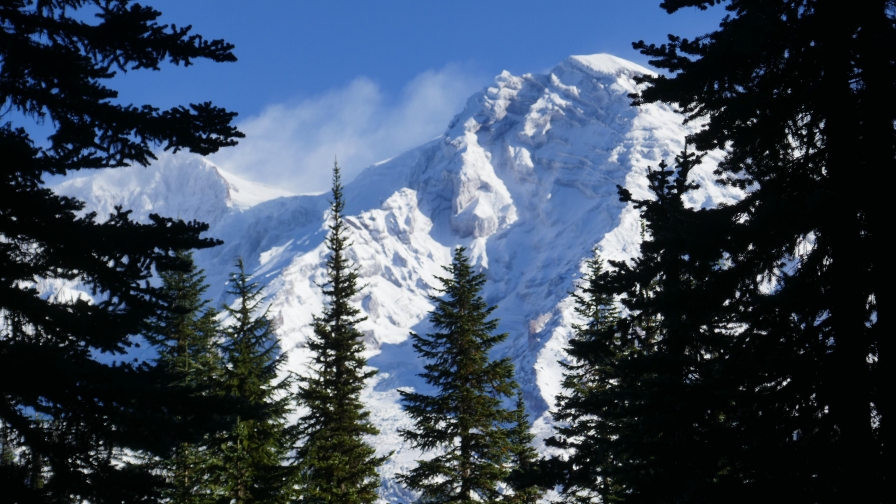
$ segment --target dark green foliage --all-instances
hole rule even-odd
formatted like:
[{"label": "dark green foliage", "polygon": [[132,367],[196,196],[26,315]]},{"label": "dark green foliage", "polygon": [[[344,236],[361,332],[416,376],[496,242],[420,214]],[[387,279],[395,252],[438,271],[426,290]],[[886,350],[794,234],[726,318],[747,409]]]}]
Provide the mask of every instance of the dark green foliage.
[{"label": "dark green foliage", "polygon": [[557,397],[557,410],[553,415],[557,425],[557,435],[547,440],[548,446],[563,448],[568,452],[568,457],[550,461],[556,482],[561,484],[566,500],[577,502],[591,502],[595,500],[600,486],[610,485],[604,470],[612,462],[603,444],[619,434],[605,416],[596,416],[602,396],[607,394],[618,379],[617,364],[634,350],[632,343],[617,332],[616,325],[619,316],[602,259],[596,250],[586,264],[587,269],[580,290],[573,293],[577,313],[586,320],[585,324],[574,326],[575,334],[570,340],[567,350],[571,362],[562,363],[565,370],[563,383],[564,393]]},{"label": "dark green foliage", "polygon": [[0,421],[0,488],[16,488],[19,493],[18,498],[24,501],[35,500],[39,495],[36,491],[40,489],[35,487],[43,484],[43,478],[33,465],[34,460],[24,448],[22,440],[15,433],[4,421]]},{"label": "dark green foliage", "polygon": [[[220,329],[215,312],[202,297],[207,287],[202,270],[196,268],[191,253],[178,251],[177,256],[189,264],[186,271],[168,271],[160,273],[164,298],[167,302],[167,310],[150,320],[144,335],[159,351],[157,365],[170,371],[177,378],[172,387],[190,390],[199,397],[217,394],[222,367],[221,359],[216,348],[216,340]],[[210,469],[213,463],[212,455],[209,449],[209,437],[197,443],[182,443],[176,447],[172,456],[158,461],[156,467],[169,483],[164,496],[174,504],[185,504],[214,502],[209,480]]]},{"label": "dark green foliage", "polygon": [[244,269],[243,262],[238,260],[237,271],[230,274],[229,293],[238,299],[235,306],[225,308],[233,322],[225,328],[222,350],[226,367],[222,377],[221,392],[242,400],[253,410],[251,414],[238,417],[234,426],[223,435],[216,438],[213,448],[218,464],[211,478],[225,502],[240,504],[264,503],[271,504],[290,502],[293,496],[295,469],[285,464],[288,452],[294,441],[286,418],[292,409],[292,379],[288,377],[277,381],[285,359],[267,313],[258,313],[263,300],[260,286],[250,280]]},{"label": "dark green foliage", "polygon": [[156,362],[175,372],[183,383],[190,386],[210,387],[220,372],[220,359],[214,347],[220,329],[216,320],[217,312],[208,305],[208,300],[201,298],[207,289],[204,272],[196,267],[191,252],[179,251],[175,255],[187,265],[186,271],[176,270],[161,272],[163,298],[166,302],[166,310],[149,320],[144,336],[160,352]]},{"label": "dark green foliage", "polygon": [[[731,482],[730,454],[738,449],[724,433],[729,427],[730,399],[736,391],[727,391],[718,371],[730,343],[730,309],[705,289],[707,278],[720,269],[721,252],[698,248],[701,233],[712,229],[694,225],[703,213],[688,210],[681,197],[695,187],[687,182],[688,173],[701,159],[684,151],[673,170],[662,162],[658,170],[649,170],[648,178],[655,200],[633,200],[628,192],[620,188],[623,201],[631,201],[642,212],[646,230],[640,256],[631,263],[612,263],[617,269],[609,274],[590,274],[584,296],[577,296],[580,314],[591,317],[590,325],[578,328],[569,350],[574,362],[567,368],[566,395],[561,396],[557,419],[567,424],[549,444],[571,449],[570,458],[554,462],[556,481],[572,501],[585,502],[671,502],[677,499],[714,500],[725,498],[724,487]],[[627,313],[618,319],[612,311],[600,310],[595,301],[605,306],[618,296]]]},{"label": "dark green foliage", "polygon": [[605,469],[609,484],[603,489],[612,499],[648,502],[670,502],[670,496],[701,501],[724,499],[732,474],[729,455],[737,449],[725,432],[730,426],[730,401],[737,391],[724,389],[729,385],[717,372],[728,352],[735,308],[706,289],[709,280],[724,264],[724,253],[714,248],[700,248],[702,233],[712,232],[713,218],[685,208],[682,196],[696,187],[686,181],[690,170],[700,162],[700,157],[686,151],[677,157],[674,170],[664,164],[647,175],[655,200],[634,200],[622,189],[622,201],[631,201],[642,211],[649,237],[642,243],[642,255],[631,264],[618,264],[612,280],[629,315],[616,323],[618,332],[631,341],[632,350],[617,365],[618,382],[603,398],[605,402],[596,415],[604,412],[617,431],[615,438],[603,440],[612,461]]},{"label": "dark green foliage", "polygon": [[[726,266],[707,277],[706,288],[712,299],[727,301],[738,327],[730,352],[718,374],[731,382],[725,387],[737,409],[726,417],[732,424],[725,437],[740,448],[729,456],[735,479],[729,492],[745,500],[775,492],[783,499],[798,501],[871,501],[884,492],[884,442],[890,399],[883,373],[889,357],[891,261],[884,241],[889,231],[886,186],[878,181],[894,167],[896,103],[891,99],[896,88],[896,32],[893,1],[882,0],[852,3],[832,0],[796,2],[755,0],[732,2],[718,31],[691,41],[673,38],[664,46],[637,45],[657,66],[674,71],[674,77],[652,79],[641,100],[673,102],[691,117],[710,120],[691,140],[699,151],[723,145],[731,148],[718,170],[720,181],[749,189],[743,201],[699,217],[716,231],[688,248],[713,249]],[[709,2],[671,1],[663,5],[670,10]]]},{"label": "dark green foliage", "polygon": [[[40,2],[9,0],[0,3],[0,103],[4,104],[4,123],[0,124],[0,233],[0,419],[33,459],[41,461],[45,481],[38,490],[21,478],[17,464],[0,466],[4,502],[72,500],[141,502],[154,497],[160,481],[145,468],[122,457],[125,450],[165,455],[181,442],[200,438],[216,408],[169,388],[172,378],[167,371],[131,361],[106,364],[126,352],[145,321],[164,308],[162,291],[147,283],[154,271],[184,270],[187,266],[173,251],[214,246],[216,241],[199,237],[206,225],[151,216],[149,224],[134,223],[123,209],[99,222],[93,213],[78,217],[82,202],[56,195],[43,186],[43,177],[81,169],[147,164],[154,145],[206,154],[233,143],[241,134],[229,124],[234,114],[207,104],[161,111],[148,105],[140,107],[113,103],[118,94],[102,84],[119,70],[156,69],[163,60],[185,65],[198,58],[232,62],[231,46],[222,41],[207,42],[185,30],[155,24],[159,12],[122,1],[45,0]],[[39,279],[80,283],[83,289],[96,295],[94,304],[72,296],[42,297],[33,285]],[[36,147],[25,131],[10,121],[30,118],[54,129],[46,147]],[[87,4],[101,16],[84,22],[71,15]],[[94,357],[105,352],[102,362]]]},{"label": "dark green foliage", "polygon": [[359,292],[357,272],[351,265],[346,253],[349,246],[347,225],[343,218],[344,202],[338,165],[334,165],[330,225],[326,243],[330,254],[327,260],[327,281],[322,292],[330,299],[323,314],[314,318],[314,335],[307,344],[313,355],[307,376],[301,378],[298,395],[299,404],[308,409],[298,424],[303,439],[296,451],[301,473],[301,491],[303,502],[370,503],[376,501],[380,480],[377,470],[388,457],[375,457],[375,451],[363,438],[378,434],[360,398],[365,381],[377,373],[373,369],[365,370],[363,334],[355,327],[365,318],[358,317],[360,311],[349,303]]},{"label": "dark green foliage", "polygon": [[511,470],[505,481],[515,490],[512,495],[505,495],[501,502],[511,504],[535,504],[543,496],[545,489],[538,485],[539,478],[538,467],[538,455],[532,444],[534,437],[530,431],[531,425],[525,410],[525,405],[521,390],[517,389],[515,407],[511,414],[508,435],[508,451],[510,455],[509,466]]},{"label": "dark green foliage", "polygon": [[[651,173],[656,202],[634,201],[643,210],[649,233],[639,259],[610,276],[609,284],[630,313],[616,324],[618,333],[633,337],[637,350],[614,366],[617,379],[590,411],[616,433],[601,440],[602,474],[611,482],[603,499],[625,502],[753,502],[769,498],[791,502],[879,502],[885,492],[884,440],[891,397],[884,374],[889,365],[891,263],[883,243],[887,232],[886,184],[879,183],[894,164],[896,32],[893,1],[844,2],[836,0],[732,0],[718,31],[689,40],[671,36],[665,45],[635,44],[669,75],[643,78],[648,85],[637,102],[672,102],[692,120],[707,120],[688,141],[699,153],[723,146],[727,155],[716,171],[719,181],[746,190],[741,201],[706,210],[685,209],[680,197],[692,188],[682,181],[698,158],[682,153],[675,169]],[[671,12],[690,6],[707,8],[721,1],[669,0],[661,5]],[[643,285],[655,285],[649,296],[640,295]],[[642,321],[650,319],[655,331],[647,331]]]},{"label": "dark green foliage", "polygon": [[[491,334],[498,326],[498,320],[488,318],[496,307],[488,307],[480,295],[485,279],[484,274],[474,274],[462,247],[457,247],[451,265],[445,268],[451,277],[441,278],[443,298],[431,297],[436,306],[429,318],[437,332],[423,336],[412,333],[411,337],[416,351],[427,363],[421,377],[436,390],[435,395],[400,390],[405,410],[414,422],[414,430],[400,430],[402,436],[416,448],[436,454],[432,459],[418,461],[417,467],[398,477],[403,484],[421,494],[419,503],[449,503],[499,502],[502,498],[498,485],[506,481],[510,473],[511,449],[515,449],[514,455],[526,459],[528,455],[521,446],[523,436],[513,422],[521,420],[522,411],[512,412],[502,407],[506,398],[512,397],[517,386],[513,378],[513,366],[509,359],[490,360],[488,352],[508,334]],[[511,440],[511,433],[517,434],[516,445]]]},{"label": "dark green foliage", "polygon": [[0,421],[0,465],[8,466],[14,464],[17,458],[16,451],[18,442],[13,438],[13,434],[4,421]]}]

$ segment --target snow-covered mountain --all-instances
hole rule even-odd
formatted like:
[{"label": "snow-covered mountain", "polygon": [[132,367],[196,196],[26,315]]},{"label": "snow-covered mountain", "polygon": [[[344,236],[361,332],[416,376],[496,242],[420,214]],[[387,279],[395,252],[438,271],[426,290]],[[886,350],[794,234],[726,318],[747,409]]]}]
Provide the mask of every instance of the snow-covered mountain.
[{"label": "snow-covered mountain", "polygon": [[267,200],[294,195],[287,191],[246,180],[218,168],[208,161],[197,156],[172,154],[165,152],[157,154],[158,160],[147,168],[137,166],[103,171],[65,181],[55,187],[57,193],[77,197],[86,203],[85,211],[96,211],[100,218],[113,213],[116,206],[133,210],[136,218],[144,219],[151,213],[190,220],[194,219],[214,225],[232,211],[242,211]]},{"label": "snow-covered mountain", "polygon": [[[663,104],[633,108],[627,95],[637,89],[633,77],[650,70],[610,55],[572,56],[546,74],[498,75],[493,85],[471,97],[440,138],[364,170],[345,190],[353,243],[351,255],[367,285],[356,300],[368,319],[361,325],[368,347],[369,364],[380,370],[365,392],[365,400],[382,434],[374,441],[381,452],[396,451],[384,469],[383,499],[399,503],[410,496],[392,480],[393,473],[411,468],[419,454],[401,442],[396,429],[411,426],[400,407],[398,387],[423,387],[416,374],[423,370],[408,341],[409,331],[427,332],[431,295],[456,244],[468,247],[475,263],[487,274],[486,301],[499,306],[500,331],[510,334],[494,355],[513,358],[539,442],[550,434],[550,410],[561,383],[560,361],[575,318],[571,296],[584,261],[596,245],[607,258],[622,259],[633,256],[641,239],[638,213],[618,201],[616,184],[624,185],[638,197],[647,197],[646,168],[675,157],[688,131],[677,114]],[[296,195],[234,177],[198,157],[166,155],[151,167],[112,170],[62,183],[56,191],[83,199],[103,216],[119,203],[139,216],[152,213],[210,222],[209,235],[225,240],[225,245],[196,254],[209,277],[211,295],[221,303],[226,275],[239,255],[258,281],[263,282],[292,371],[303,372],[312,314],[320,313],[324,302],[319,285],[324,279],[327,195]],[[739,196],[731,190],[711,184],[714,160],[711,155],[692,175],[703,188],[692,195],[691,205],[713,205]]]}]

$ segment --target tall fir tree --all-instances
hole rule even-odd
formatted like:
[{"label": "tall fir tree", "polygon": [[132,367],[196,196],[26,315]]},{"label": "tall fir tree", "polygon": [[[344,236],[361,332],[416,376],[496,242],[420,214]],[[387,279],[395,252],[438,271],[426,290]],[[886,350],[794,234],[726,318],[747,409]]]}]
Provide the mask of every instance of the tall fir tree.
[{"label": "tall fir tree", "polygon": [[[717,270],[723,255],[719,250],[695,246],[710,220],[697,227],[694,220],[703,214],[685,208],[683,196],[696,187],[687,181],[689,171],[701,161],[699,156],[686,152],[677,157],[674,169],[664,163],[647,174],[655,199],[634,200],[626,190],[619,188],[623,201],[631,201],[643,214],[645,230],[640,256],[630,263],[614,262],[615,271],[590,278],[590,289],[607,303],[617,296],[626,309],[626,315],[604,325],[592,323],[596,330],[579,330],[569,349],[575,360],[565,383],[568,393],[561,397],[557,420],[568,423],[550,443],[573,451],[567,459],[554,460],[555,481],[571,499],[580,502],[671,502],[684,499],[711,501],[726,497],[723,489],[735,477],[728,457],[737,449],[726,436],[732,393],[724,393],[725,382],[717,373],[730,345],[729,333],[724,331],[729,306],[705,290],[705,279]],[[580,313],[594,313],[593,296],[579,298]],[[581,387],[579,378],[585,370],[594,385]]]},{"label": "tall fir tree", "polygon": [[329,300],[323,314],[314,318],[314,334],[307,344],[313,356],[307,374],[301,378],[297,396],[299,405],[307,409],[298,424],[302,439],[295,452],[301,472],[300,490],[303,502],[330,502],[343,504],[370,503],[375,502],[380,484],[378,469],[388,457],[375,457],[375,449],[363,439],[378,434],[378,430],[372,423],[360,397],[365,381],[376,374],[375,370],[365,368],[363,335],[355,326],[366,318],[359,317],[360,310],[351,305],[351,300],[359,293],[358,274],[347,255],[349,246],[348,228],[343,215],[345,203],[338,164],[334,163],[329,232],[326,242],[329,253],[327,260],[327,281],[322,290]]},{"label": "tall fir tree", "polygon": [[397,477],[407,487],[420,493],[420,503],[495,503],[503,500],[501,487],[507,483],[514,462],[510,452],[526,461],[528,455],[520,440],[514,445],[510,436],[524,437],[514,424],[523,413],[505,409],[504,402],[513,395],[517,386],[513,378],[514,368],[509,359],[491,360],[488,352],[507,337],[506,333],[492,334],[499,322],[487,319],[497,307],[488,307],[480,294],[485,282],[485,275],[474,273],[462,246],[455,250],[451,265],[444,268],[451,276],[441,279],[443,297],[430,297],[436,306],[429,316],[432,326],[439,331],[424,336],[412,333],[413,348],[427,362],[420,376],[436,390],[434,395],[400,390],[405,410],[414,423],[414,428],[401,430],[401,436],[414,447],[435,454],[434,458],[418,461],[417,467]]},{"label": "tall fir tree", "polygon": [[290,376],[279,378],[287,356],[282,352],[267,311],[259,313],[263,300],[261,287],[251,280],[244,267],[243,261],[239,258],[236,271],[230,274],[228,293],[237,299],[234,305],[224,307],[231,320],[224,330],[224,337],[221,347],[225,367],[221,380],[222,392],[241,400],[252,410],[249,414],[237,417],[231,429],[216,439],[212,450],[218,465],[214,467],[211,482],[224,501],[236,504],[273,504],[293,502],[296,470],[288,460],[289,451],[294,442],[293,429],[289,426],[287,417],[292,411],[292,390],[293,380]]},{"label": "tall fir tree", "polygon": [[[896,3],[890,0],[871,0],[854,4],[835,0],[739,0],[730,2],[718,30],[691,40],[671,36],[665,45],[635,44],[655,65],[671,72],[667,77],[645,77],[648,86],[638,99],[643,102],[662,101],[674,104],[692,120],[706,120],[690,140],[700,152],[724,146],[727,154],[717,171],[720,182],[744,188],[746,195],[738,203],[701,213],[697,226],[715,230],[690,245],[723,252],[726,265],[707,277],[704,283],[711,296],[737,308],[730,355],[716,373],[730,382],[726,392],[737,407],[725,416],[733,422],[726,438],[739,449],[731,451],[727,493],[746,501],[774,492],[783,499],[806,502],[879,500],[884,491],[887,417],[892,394],[886,393],[892,313],[889,309],[892,268],[884,242],[887,232],[886,184],[870,183],[896,164],[896,106],[890,98],[896,89]],[[668,0],[662,5],[669,13],[692,5],[703,9],[720,2],[692,0]],[[685,308],[685,318],[697,310]],[[700,304],[682,300],[686,307]]]},{"label": "tall fir tree", "polygon": [[600,446],[601,442],[616,435],[616,430],[606,417],[597,417],[594,411],[601,395],[607,394],[618,380],[617,363],[632,352],[634,347],[629,339],[623,337],[616,329],[619,313],[602,259],[596,249],[593,256],[586,261],[586,272],[581,284],[581,288],[573,293],[576,313],[587,322],[572,326],[575,332],[566,350],[571,361],[561,363],[564,373],[562,385],[564,390],[557,398],[557,410],[553,413],[557,434],[547,439],[546,445],[566,450],[566,458],[552,460],[550,472],[554,475],[555,483],[560,483],[565,498],[572,502],[594,502],[610,483],[605,470],[612,460],[605,447]]},{"label": "tall fir tree", "polygon": [[504,496],[500,502],[507,504],[535,504],[545,495],[546,489],[541,484],[540,471],[538,466],[539,456],[533,445],[534,436],[531,432],[531,424],[528,417],[522,391],[517,387],[515,407],[511,412],[509,429],[508,433],[509,473],[505,480],[514,492]]},{"label": "tall fir tree", "polygon": [[[134,105],[118,100],[118,93],[107,84],[120,71],[158,70],[164,62],[187,66],[197,60],[234,61],[233,46],[221,40],[206,40],[186,29],[158,23],[159,11],[123,0],[8,0],[0,3],[0,102],[7,108],[0,129],[0,151],[4,156],[0,172],[0,326],[18,325],[0,328],[0,418],[35,459],[42,461],[46,482],[36,490],[10,466],[0,466],[5,501],[54,502],[65,500],[100,502],[141,502],[158,498],[161,480],[129,456],[140,451],[165,457],[178,444],[202,437],[216,409],[213,400],[190,400],[191,394],[171,390],[172,375],[125,357],[144,321],[163,308],[161,288],[148,282],[154,272],[187,268],[173,251],[214,246],[217,241],[199,237],[208,226],[152,215],[145,225],[131,220],[128,212],[119,208],[111,217],[82,214],[82,202],[58,195],[45,186],[46,177],[82,170],[149,164],[156,146],[208,155],[243,136],[231,124],[235,114],[206,102],[163,110],[148,104]],[[41,281],[79,283],[81,291],[93,293],[94,303],[82,298],[40,295],[34,284]],[[22,126],[33,119],[51,130],[47,139],[36,144]],[[46,379],[20,379],[38,369]]]},{"label": "tall fir tree", "polygon": [[[623,502],[751,502],[771,496],[792,502],[880,501],[886,479],[884,442],[891,394],[886,393],[890,323],[888,287],[893,272],[883,245],[886,185],[863,183],[894,164],[896,105],[886,97],[896,91],[894,1],[872,1],[853,4],[834,0],[731,0],[718,30],[691,40],[673,36],[663,45],[634,44],[668,75],[643,76],[646,86],[635,103],[662,101],[673,104],[701,128],[687,140],[699,153],[722,147],[726,153],[716,172],[719,182],[744,189],[742,200],[710,209],[689,209],[655,191],[656,202],[634,202],[643,209],[650,234],[637,261],[620,266],[614,289],[630,313],[617,324],[622,332],[636,336],[639,350],[619,363],[615,393],[589,411],[622,429],[616,438],[601,441],[614,457],[604,468],[613,486],[603,498]],[[651,180],[674,189],[692,162],[686,153],[679,157],[677,172]],[[722,3],[714,0],[667,0],[661,5],[670,12],[693,6],[703,9]],[[646,339],[635,321],[639,313],[655,321],[655,337]],[[650,296],[640,296],[637,289],[650,280],[657,286]],[[672,192],[676,199],[694,188],[681,185]]]},{"label": "tall fir tree", "polygon": [[[167,303],[167,309],[148,321],[145,337],[160,352],[156,363],[177,377],[172,386],[186,390],[192,390],[197,396],[206,396],[220,393],[218,387],[222,369],[222,362],[216,346],[220,328],[216,316],[216,311],[208,306],[208,301],[203,296],[207,288],[203,271],[196,267],[191,252],[178,251],[176,256],[188,264],[187,271],[165,271],[160,273],[164,298]],[[213,461],[207,437],[196,443],[182,443],[176,447],[171,457],[159,460],[156,465],[169,483],[164,497],[173,504],[196,504],[213,502],[214,496],[209,479],[209,475]]]},{"label": "tall fir tree", "polygon": [[708,501],[724,499],[735,472],[728,456],[737,449],[730,433],[730,402],[738,392],[724,389],[729,383],[718,372],[730,354],[732,319],[738,308],[707,288],[707,279],[719,272],[726,256],[722,250],[706,246],[701,237],[718,229],[719,219],[727,216],[727,209],[711,215],[685,207],[685,194],[698,187],[687,180],[691,170],[701,163],[702,157],[685,149],[672,168],[663,163],[647,175],[655,199],[635,200],[621,188],[622,201],[631,201],[643,213],[649,236],[641,245],[641,256],[632,263],[618,264],[613,281],[629,315],[617,322],[617,329],[631,340],[636,349],[618,363],[619,388],[602,410],[621,427],[618,437],[607,442],[613,458],[607,472],[611,485],[604,490],[614,500],[630,499],[642,502],[669,502],[670,497]]}]

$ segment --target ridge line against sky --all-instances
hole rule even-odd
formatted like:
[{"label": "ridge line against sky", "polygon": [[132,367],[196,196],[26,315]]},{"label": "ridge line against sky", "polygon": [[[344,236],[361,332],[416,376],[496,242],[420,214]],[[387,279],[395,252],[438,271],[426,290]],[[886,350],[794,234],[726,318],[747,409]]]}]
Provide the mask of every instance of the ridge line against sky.
[{"label": "ridge line against sky", "polygon": [[453,116],[461,111],[467,98],[487,85],[490,79],[459,65],[450,64],[436,71],[426,70],[415,77],[394,97],[387,96],[379,84],[367,77],[360,76],[343,86],[306,99],[268,105],[260,114],[238,120],[238,127],[247,135],[236,147],[223,150],[207,158],[220,167],[250,180],[285,188],[299,194],[320,192],[329,189],[334,158],[338,160],[348,182],[364,168],[375,162],[394,156],[428,141],[442,133]]},{"label": "ridge line against sky", "polygon": [[119,74],[109,86],[120,91],[119,102],[139,104],[148,103],[162,108],[207,101],[239,113],[236,123],[247,135],[239,147],[227,149],[209,159],[241,177],[302,193],[326,190],[333,156],[339,157],[348,183],[366,165],[397,155],[443,133],[450,119],[462,110],[467,97],[491,84],[504,69],[515,75],[546,72],[572,54],[609,53],[645,66],[648,60],[631,48],[632,41],[665,42],[667,33],[691,37],[714,31],[725,12],[720,6],[705,12],[690,7],[671,16],[659,7],[660,0],[558,0],[548,3],[531,0],[455,0],[448,2],[381,0],[374,2],[331,0],[327,2],[272,0],[249,2],[234,0],[144,0],[162,13],[160,23],[191,27],[206,39],[223,39],[234,44],[237,63],[218,64],[202,60],[188,68],[165,65],[159,72],[135,71]]}]

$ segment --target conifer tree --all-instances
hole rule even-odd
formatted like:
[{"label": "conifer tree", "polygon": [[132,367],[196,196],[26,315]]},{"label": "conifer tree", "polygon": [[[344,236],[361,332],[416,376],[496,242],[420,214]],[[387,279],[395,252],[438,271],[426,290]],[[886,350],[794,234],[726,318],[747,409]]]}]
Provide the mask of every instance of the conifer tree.
[{"label": "conifer tree", "polygon": [[[420,376],[436,390],[435,395],[400,390],[404,407],[415,427],[400,431],[402,437],[418,449],[436,454],[432,459],[418,461],[417,467],[398,477],[405,486],[420,493],[420,503],[448,503],[501,502],[501,488],[510,474],[513,422],[520,419],[502,406],[506,399],[512,397],[517,386],[513,378],[514,369],[509,359],[490,360],[488,352],[507,337],[507,333],[491,334],[498,326],[498,320],[488,318],[496,307],[488,307],[480,294],[485,281],[485,275],[474,273],[462,246],[455,250],[451,265],[444,268],[451,277],[441,278],[443,298],[431,297],[436,306],[429,318],[436,331],[425,336],[411,333],[414,349],[427,362]],[[516,444],[516,456],[528,457]]]},{"label": "conifer tree", "polygon": [[300,472],[300,491],[304,502],[331,502],[343,504],[370,503],[376,501],[380,480],[377,470],[388,457],[375,457],[375,450],[363,438],[380,433],[372,423],[360,397],[365,381],[376,374],[375,370],[365,368],[363,335],[355,326],[365,319],[358,316],[360,312],[350,301],[359,293],[358,274],[347,255],[349,246],[348,228],[343,216],[345,204],[338,164],[334,164],[329,231],[326,242],[329,253],[327,260],[327,281],[322,292],[329,298],[324,313],[314,318],[314,334],[307,344],[313,356],[307,375],[301,378],[298,394],[298,403],[307,410],[300,420],[298,427],[302,437],[296,451]]},{"label": "conifer tree", "polygon": [[552,471],[566,498],[574,502],[593,502],[599,497],[601,488],[610,485],[606,470],[611,460],[601,442],[612,438],[617,432],[606,416],[598,418],[595,413],[598,396],[608,394],[618,376],[617,363],[632,351],[632,344],[616,331],[619,314],[602,259],[596,249],[593,256],[586,261],[586,272],[580,289],[573,293],[576,313],[587,321],[573,326],[575,332],[566,350],[571,362],[561,362],[564,369],[563,392],[557,398],[557,409],[553,415],[557,425],[557,435],[547,439],[547,445],[565,449],[568,454],[566,458],[552,460]]},{"label": "conifer tree", "polygon": [[[689,172],[701,158],[686,152],[677,157],[674,169],[661,162],[659,170],[649,170],[648,180],[655,199],[634,200],[626,190],[620,189],[623,201],[631,201],[642,213],[646,228],[640,256],[630,263],[614,262],[614,272],[590,277],[589,290],[606,304],[618,295],[627,315],[609,321],[600,331],[579,327],[569,350],[574,359],[564,384],[569,391],[561,397],[557,419],[566,424],[549,444],[571,449],[568,459],[555,460],[555,482],[571,500],[582,502],[669,502],[673,499],[718,500],[726,495],[721,490],[731,480],[733,472],[728,456],[737,450],[724,435],[731,412],[718,370],[731,341],[722,328],[730,312],[723,300],[711,297],[705,289],[705,279],[717,269],[722,252],[695,246],[706,227],[694,226],[695,213],[684,207],[683,195],[695,187],[687,181]],[[596,312],[590,305],[595,295],[578,299],[582,315]]]},{"label": "conifer tree", "polygon": [[689,172],[701,162],[701,156],[685,151],[677,157],[674,168],[661,163],[659,169],[649,171],[648,180],[655,199],[637,200],[621,188],[622,201],[631,201],[642,213],[649,232],[641,247],[641,256],[631,263],[618,263],[612,280],[629,315],[617,322],[617,329],[634,347],[616,366],[617,381],[594,414],[615,425],[615,435],[601,440],[602,447],[611,457],[604,469],[609,483],[601,492],[610,499],[644,502],[668,502],[670,497],[715,501],[726,497],[725,489],[734,474],[729,456],[738,449],[724,432],[730,428],[730,399],[738,392],[725,390],[726,382],[717,372],[729,354],[731,317],[737,309],[706,289],[707,279],[716,273],[725,256],[721,249],[701,247],[701,234],[713,231],[713,223],[726,212],[711,215],[691,210],[684,205],[685,194],[697,187],[687,180]]},{"label": "conifer tree", "polygon": [[[200,439],[217,413],[216,400],[196,399],[169,386],[174,378],[125,356],[145,321],[164,307],[160,288],[148,282],[154,272],[187,268],[173,251],[214,246],[217,241],[199,236],[208,226],[152,215],[148,224],[135,223],[124,208],[107,217],[81,213],[83,202],[57,195],[44,184],[48,177],[80,170],[150,164],[156,147],[208,155],[243,136],[231,124],[235,114],[205,102],[163,110],[148,104],[123,103],[107,84],[119,72],[158,71],[164,62],[187,66],[202,58],[217,62],[235,61],[233,46],[221,40],[206,40],[184,28],[158,24],[159,11],[123,0],[13,0],[0,2],[0,101],[5,107],[0,129],[0,277],[0,418],[29,452],[44,464],[45,485],[35,490],[11,468],[0,465],[3,499],[8,502],[140,502],[159,498],[160,479],[129,455],[142,452],[164,457],[179,443]],[[93,294],[94,303],[78,297],[40,295],[34,284],[42,281],[79,284],[79,290]],[[46,140],[36,143],[22,126],[34,119],[52,131]],[[39,369],[43,379],[21,379]],[[61,427],[45,429],[38,417]],[[13,320],[18,328],[2,327]]]},{"label": "conifer tree", "polygon": [[287,462],[289,450],[293,443],[292,430],[287,423],[287,416],[292,410],[292,379],[288,377],[278,380],[285,358],[267,312],[259,313],[263,300],[261,287],[250,279],[240,258],[237,262],[237,271],[231,273],[228,293],[237,298],[235,305],[224,307],[232,322],[224,328],[224,340],[221,346],[225,366],[221,381],[222,392],[242,400],[253,410],[247,415],[239,416],[230,430],[216,439],[213,447],[218,464],[211,479],[217,490],[227,502],[238,504],[273,504],[290,502],[294,499],[295,469]]},{"label": "conifer tree", "polygon": [[[217,394],[222,366],[220,357],[215,346],[219,331],[215,310],[208,306],[208,301],[202,297],[207,288],[203,271],[196,267],[190,252],[178,251],[176,255],[188,265],[186,271],[164,271],[160,273],[164,298],[167,302],[167,309],[148,321],[145,337],[159,350],[158,365],[174,374],[177,380],[172,385],[202,396]],[[212,463],[207,437],[197,443],[183,443],[176,447],[172,457],[160,460],[157,465],[168,481],[167,499],[175,504],[212,502],[209,474]]]},{"label": "conifer tree", "polygon": [[[691,347],[692,359],[702,362],[704,382],[702,419],[695,424],[694,409],[682,406],[674,416],[659,394],[645,396],[645,409],[658,405],[671,415],[663,420],[681,441],[679,452],[688,455],[690,486],[672,485],[663,498],[683,502],[702,500],[754,501],[768,495],[795,502],[875,501],[885,490],[885,449],[891,401],[884,370],[889,369],[892,265],[889,259],[886,184],[871,183],[896,162],[896,106],[890,98],[896,90],[894,2],[887,0],[852,3],[833,0],[733,0],[717,31],[688,40],[671,35],[664,45],[634,45],[670,75],[643,77],[648,86],[636,99],[637,103],[661,101],[673,104],[702,127],[687,140],[700,152],[723,147],[727,153],[717,172],[719,182],[744,189],[742,200],[713,209],[684,211],[685,223],[655,221],[652,236],[677,243],[681,261],[660,267],[662,279],[675,279],[683,266],[701,289],[680,288],[676,303],[653,304],[658,313],[696,341],[714,330],[729,335]],[[644,438],[640,458],[656,470],[668,446]],[[692,6],[705,9],[721,2],[709,0],[666,0],[662,5],[669,12]],[[656,361],[681,362],[671,344],[657,348]],[[706,274],[690,274],[701,259]],[[628,473],[635,485],[645,471]],[[694,425],[709,429],[694,436]],[[679,287],[661,282],[660,290]],[[702,382],[685,374],[688,383]]]},{"label": "conifer tree", "polygon": [[511,412],[508,434],[509,472],[506,480],[514,493],[504,496],[501,502],[509,504],[536,504],[545,493],[545,489],[539,483],[538,466],[537,468],[538,454],[532,444],[534,437],[530,430],[531,426],[525,408],[524,398],[521,390],[517,387],[515,407]]}]

